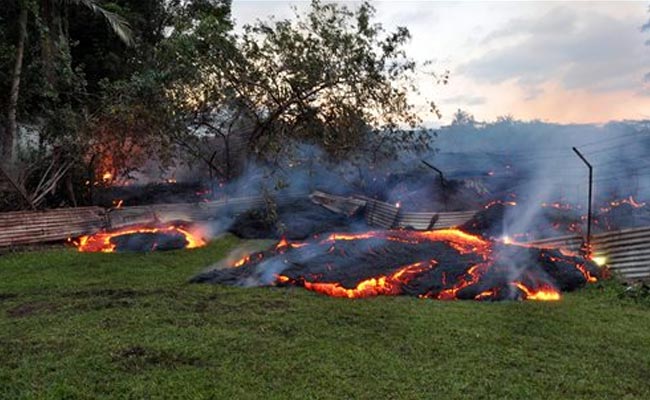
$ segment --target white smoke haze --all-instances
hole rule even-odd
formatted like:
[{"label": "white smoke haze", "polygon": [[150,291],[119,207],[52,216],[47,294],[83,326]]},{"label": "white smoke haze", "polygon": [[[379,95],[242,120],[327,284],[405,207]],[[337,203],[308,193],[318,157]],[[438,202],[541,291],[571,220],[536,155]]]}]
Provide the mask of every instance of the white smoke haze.
[{"label": "white smoke haze", "polygon": [[[585,225],[579,218],[587,213],[588,169],[571,148],[577,147],[594,166],[594,211],[612,201],[632,197],[641,202],[650,197],[650,163],[646,159],[650,145],[650,121],[633,121],[615,122],[603,125],[564,125],[533,121],[525,122],[507,118],[491,123],[476,122],[471,117],[454,124],[439,129],[431,144],[435,150],[426,152],[402,152],[376,163],[361,157],[333,161],[317,146],[308,144],[290,145],[274,165],[257,163],[249,160],[241,169],[242,173],[228,183],[208,181],[201,167],[184,176],[216,189],[204,199],[218,202],[236,198],[263,196],[276,199],[289,196],[306,198],[314,190],[340,195],[361,195],[396,204],[409,211],[445,211],[480,210],[492,200],[517,201],[517,206],[508,208],[503,220],[503,234],[512,237],[523,233],[539,231],[542,236],[554,235],[541,229],[557,222],[556,210],[549,206],[555,203],[571,208],[577,225]],[[227,207],[207,225],[207,235],[211,237],[228,231],[236,220]],[[315,218],[310,210],[295,209],[290,218],[298,226],[302,221],[307,224]],[[423,164],[423,159],[442,171],[445,179],[444,187],[437,173]],[[351,230],[368,229],[363,223],[354,221]]]}]

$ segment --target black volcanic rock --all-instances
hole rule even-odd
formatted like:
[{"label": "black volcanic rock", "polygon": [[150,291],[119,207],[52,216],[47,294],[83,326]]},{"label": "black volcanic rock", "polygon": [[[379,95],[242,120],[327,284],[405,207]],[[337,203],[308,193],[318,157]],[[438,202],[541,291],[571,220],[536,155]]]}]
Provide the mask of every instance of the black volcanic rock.
[{"label": "black volcanic rock", "polygon": [[468,233],[485,237],[500,237],[503,233],[503,223],[506,211],[509,206],[504,205],[500,203],[497,203],[481,210],[477,213],[469,220],[458,228]]},{"label": "black volcanic rock", "polygon": [[351,224],[358,225],[362,223],[360,219],[352,218],[335,213],[306,199],[302,199],[277,207],[277,223],[273,223],[267,215],[268,211],[263,208],[250,210],[237,216],[229,229],[230,232],[242,238],[251,239],[272,238],[279,239],[283,237],[292,240],[301,240],[315,234],[332,231],[349,231]]},{"label": "black volcanic rock", "polygon": [[[444,299],[464,299],[497,300],[524,298],[535,298],[537,292],[547,290],[552,294],[560,291],[571,291],[583,286],[591,279],[598,277],[598,266],[579,257],[565,256],[559,251],[519,246],[498,244],[477,238],[461,245],[445,239],[421,240],[430,233],[407,231],[378,231],[359,234],[355,239],[342,233],[337,240],[329,236],[317,237],[293,245],[281,244],[271,249],[253,254],[239,267],[212,270],[194,277],[191,282],[251,286],[278,284],[302,286],[319,292],[347,297],[363,297],[380,294],[397,294]],[[368,287],[380,287],[376,292],[350,293],[345,290],[357,291]],[[468,236],[459,231],[458,236],[463,240]]]},{"label": "black volcanic rock", "polygon": [[188,245],[188,242],[182,234],[178,233],[157,232],[153,233],[147,232],[145,233],[131,233],[113,237],[109,240],[115,247],[115,252],[136,252],[159,251],[182,249]]}]

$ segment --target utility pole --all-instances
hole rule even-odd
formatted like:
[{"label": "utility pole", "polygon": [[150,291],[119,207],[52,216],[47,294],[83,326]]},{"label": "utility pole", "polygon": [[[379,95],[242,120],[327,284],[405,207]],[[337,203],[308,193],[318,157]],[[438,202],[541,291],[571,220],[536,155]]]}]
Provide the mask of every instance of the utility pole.
[{"label": "utility pole", "polygon": [[445,209],[446,212],[448,210],[447,201],[446,186],[446,182],[444,178],[444,175],[442,171],[431,164],[424,160],[421,160],[421,162],[430,168],[437,172],[440,178],[440,183],[442,188],[443,194],[443,198]]},{"label": "utility pole", "polygon": [[576,147],[572,147],[573,150],[584,163],[588,167],[589,173],[589,179],[588,202],[587,230],[586,244],[588,255],[591,253],[591,237],[592,215],[592,205],[593,183],[593,168],[591,164],[587,160]]}]

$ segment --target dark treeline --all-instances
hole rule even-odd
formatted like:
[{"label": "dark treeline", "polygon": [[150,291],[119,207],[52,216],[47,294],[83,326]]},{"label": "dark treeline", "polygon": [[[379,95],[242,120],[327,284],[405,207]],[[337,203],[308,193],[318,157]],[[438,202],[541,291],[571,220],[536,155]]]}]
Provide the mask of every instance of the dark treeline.
[{"label": "dark treeline", "polygon": [[[3,207],[47,207],[91,203],[93,188],[126,180],[130,175],[152,163],[162,171],[173,170],[183,163],[191,163],[221,181],[231,180],[241,172],[242,157],[272,168],[280,160],[287,161],[293,149],[307,144],[317,146],[327,160],[376,163],[403,150],[421,150],[429,147],[431,133],[419,128],[427,113],[438,114],[433,102],[425,112],[409,102],[420,67],[403,49],[411,35],[405,27],[388,32],[376,21],[374,8],[365,2],[352,7],[314,2],[306,11],[286,20],[261,20],[252,25],[235,28],[228,0],[0,0],[0,140]],[[432,79],[446,83],[446,74]]]}]

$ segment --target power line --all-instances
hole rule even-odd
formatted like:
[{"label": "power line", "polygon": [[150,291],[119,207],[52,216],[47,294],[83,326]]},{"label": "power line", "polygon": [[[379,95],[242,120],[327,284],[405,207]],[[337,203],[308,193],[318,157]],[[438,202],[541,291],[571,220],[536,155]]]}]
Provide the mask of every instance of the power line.
[{"label": "power line", "polygon": [[587,154],[591,155],[600,154],[604,152],[608,152],[613,150],[622,148],[627,147],[631,145],[639,145],[639,143],[635,142],[630,142],[616,146],[612,146],[605,149],[601,149],[587,153]]},{"label": "power line", "polygon": [[635,136],[643,136],[643,132],[633,132],[635,133],[631,133],[601,140],[590,142],[577,146],[575,147],[582,148],[592,146],[619,140]]}]

